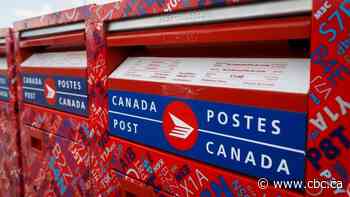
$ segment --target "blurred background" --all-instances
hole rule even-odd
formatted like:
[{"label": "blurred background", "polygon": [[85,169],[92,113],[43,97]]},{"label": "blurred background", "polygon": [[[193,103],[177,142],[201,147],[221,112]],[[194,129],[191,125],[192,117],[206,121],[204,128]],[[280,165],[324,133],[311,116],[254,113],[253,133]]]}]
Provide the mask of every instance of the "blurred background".
[{"label": "blurred background", "polygon": [[41,15],[51,13],[59,10],[72,8],[87,4],[94,3],[101,4],[110,2],[114,2],[117,0],[1,0],[0,11],[0,27],[7,27],[11,26],[13,22],[23,19]]}]

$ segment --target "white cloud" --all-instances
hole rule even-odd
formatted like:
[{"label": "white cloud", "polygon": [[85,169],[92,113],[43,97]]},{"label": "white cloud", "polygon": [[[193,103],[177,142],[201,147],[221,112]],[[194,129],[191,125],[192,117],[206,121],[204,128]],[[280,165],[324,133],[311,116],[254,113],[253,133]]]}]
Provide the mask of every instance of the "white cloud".
[{"label": "white cloud", "polygon": [[31,17],[35,15],[35,11],[26,9],[18,8],[16,9],[14,9],[14,13],[15,17],[20,18],[24,18]]},{"label": "white cloud", "polygon": [[50,4],[44,3],[46,4],[43,4],[36,10],[31,9],[19,8],[14,9],[14,14],[17,19],[20,19],[29,18],[46,14],[54,12],[53,11],[52,6]]},{"label": "white cloud", "polygon": [[110,3],[118,1],[119,0],[88,0],[84,1],[88,4],[91,3],[99,4],[103,4]]}]

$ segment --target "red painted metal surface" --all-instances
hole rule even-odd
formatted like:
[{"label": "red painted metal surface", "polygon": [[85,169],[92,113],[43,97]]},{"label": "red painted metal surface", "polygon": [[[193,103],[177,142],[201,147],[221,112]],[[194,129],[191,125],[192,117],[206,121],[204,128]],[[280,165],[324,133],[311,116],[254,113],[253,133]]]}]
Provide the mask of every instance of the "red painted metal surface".
[{"label": "red painted metal surface", "polygon": [[[267,190],[260,190],[257,185],[257,180],[249,178],[211,166],[206,165],[142,146],[116,138],[112,138],[107,134],[102,125],[107,122],[106,97],[99,102],[101,107],[99,111],[101,114],[98,121],[90,125],[91,130],[98,131],[100,138],[93,153],[91,170],[93,184],[97,193],[103,196],[115,196],[118,192],[117,186],[120,182],[115,174],[115,170],[139,180],[154,187],[154,191],[162,191],[174,196],[200,196],[201,192],[205,196],[216,196],[213,187],[218,186],[222,188],[223,181],[230,186],[229,192],[235,195],[262,196],[284,196],[303,195],[296,193],[291,193],[271,187]],[[144,51],[138,48],[132,49],[126,48],[130,46],[151,46],[162,47],[152,55],[160,54],[159,51],[166,50],[169,44],[176,45],[188,44],[190,46],[205,44],[219,44],[237,42],[275,41],[293,39],[310,39],[311,20],[309,16],[303,16],[277,19],[263,19],[240,22],[232,22],[184,27],[177,27],[149,30],[140,30],[107,34],[107,43],[109,47],[116,47],[127,54],[133,54],[142,55]],[[100,7],[97,12],[100,18],[110,20],[130,16],[125,12],[119,16],[115,15],[115,10],[121,9],[122,4],[115,3]],[[203,182],[194,182],[198,176],[198,171],[205,173],[207,180]],[[122,54],[119,52],[112,52],[109,48],[107,60],[109,55]],[[150,12],[136,16],[150,15],[160,13],[156,11],[152,13]],[[160,162],[164,167],[163,171],[158,169]],[[159,170],[157,173],[152,173],[153,168]],[[191,186],[186,185],[186,190],[182,186],[191,182]],[[176,50],[172,50],[174,56],[176,56]],[[99,128],[97,122],[103,123]],[[137,196],[143,196],[142,191]],[[177,180],[177,176],[183,175]],[[149,167],[143,165],[148,163]],[[155,87],[148,87],[154,90]]]},{"label": "red painted metal surface", "polygon": [[155,188],[151,187],[153,186],[148,185],[143,182],[131,177],[125,175],[117,171],[111,170],[111,174],[114,174],[110,177],[108,175],[104,178],[111,178],[115,181],[113,181],[113,186],[108,188],[113,194],[115,196],[127,197],[132,196],[140,196],[141,193],[143,197],[170,197],[174,195],[172,195],[162,191],[154,192]]},{"label": "red painted metal surface", "polygon": [[10,104],[6,102],[0,101],[0,197],[17,197],[21,196],[21,189],[22,184],[21,179],[21,172],[22,172],[19,161],[20,153],[18,141],[19,137],[17,127],[17,120],[16,113],[13,108]]},{"label": "red painted metal surface", "polygon": [[[174,86],[169,86],[169,84],[163,83],[158,83],[142,81],[119,79],[110,79],[108,85],[111,90],[117,90],[129,92],[136,92],[155,95],[179,97],[179,94],[183,98],[198,100],[216,101],[229,104],[254,106],[263,108],[284,110],[288,111],[303,112],[307,111],[306,95],[298,94],[287,94],[278,92],[264,91],[256,91],[227,88],[214,88],[216,89],[201,86],[178,84]],[[276,100],[272,98],[280,98],[280,100]],[[221,96],[225,94],[225,97]],[[241,95],[238,98],[237,95]]]},{"label": "red painted metal surface", "polygon": [[21,127],[21,147],[24,155],[23,160],[24,192],[24,196],[43,196],[47,197],[56,196],[90,196],[90,191],[89,172],[90,164],[89,149],[80,142],[75,142],[68,139],[44,132],[38,129],[22,124]]},{"label": "red painted metal surface", "polygon": [[15,79],[16,75],[16,70],[14,62],[13,34],[11,29],[0,29],[0,36],[5,38],[6,43],[3,45],[3,49],[4,50],[0,51],[1,55],[4,55],[7,61],[7,70],[1,70],[2,74],[7,77],[8,81],[8,87],[9,99],[6,101],[0,101],[0,153],[0,196],[7,197],[18,196],[22,196],[22,186],[21,165],[21,161],[20,157],[21,153],[19,146],[19,132],[18,123],[16,86],[17,84]]},{"label": "red painted metal surface", "polygon": [[111,33],[107,39],[108,45],[111,46],[124,46],[147,45],[187,44],[218,43],[253,41],[268,41],[277,40],[300,39],[306,39],[310,38],[310,32],[311,22],[309,16],[305,16],[301,17],[278,18],[268,19],[264,19],[213,24],[200,25],[181,27],[137,31],[116,33]]},{"label": "red painted metal surface", "polygon": [[[321,189],[311,189],[307,190],[307,194],[314,196],[350,196],[350,163],[349,159],[350,151],[350,95],[349,91],[350,75],[350,2],[346,0],[333,0],[325,1],[313,0],[312,33],[312,39],[311,53],[312,67],[309,106],[309,122],[307,148],[307,163],[306,180],[323,180],[328,182],[330,187]],[[334,187],[336,182],[343,187]]]},{"label": "red painted metal surface", "polygon": [[96,6],[94,5],[88,5],[80,7],[62,11],[55,13],[50,14],[36,17],[18,21],[14,23],[14,27],[15,31],[21,31],[25,30],[41,28],[46,27],[60,25],[68,24],[71,23],[82,22],[86,19],[94,15],[93,12],[96,8]]},{"label": "red painted metal surface", "polygon": [[56,46],[54,45],[65,46],[76,45],[78,46],[83,45],[84,41],[85,41],[84,34],[83,32],[79,32],[75,33],[71,33],[62,35],[51,36],[42,38],[38,38],[34,39],[24,40],[20,42],[20,47],[22,48],[38,46]]},{"label": "red painted metal surface", "polygon": [[[306,180],[338,180],[343,182],[343,188],[337,189],[307,189],[303,196],[349,196],[350,191],[349,178],[350,171],[348,158],[349,152],[349,105],[350,99],[348,91],[350,62],[349,47],[349,27],[350,3],[346,0],[336,0],[324,1],[314,0],[314,13],[312,17],[312,33],[310,24],[311,17],[298,17],[286,19],[261,19],[260,21],[271,21],[271,26],[257,24],[256,21],[206,25],[197,25],[205,28],[201,30],[190,27],[182,27],[122,33],[112,33],[107,42],[109,46],[163,45],[172,44],[194,44],[207,42],[233,42],[267,40],[300,39],[312,39],[312,67],[311,90],[309,106],[309,115],[310,119],[307,148],[307,162]],[[245,191],[253,195],[259,196],[271,191],[267,196],[281,192],[282,196],[288,196],[293,195],[272,189],[265,191],[257,189],[256,180],[250,179],[209,166],[198,163],[134,144],[120,139],[110,138],[106,133],[107,114],[106,89],[107,74],[112,68],[108,66],[107,45],[105,41],[104,23],[94,21],[88,24],[86,35],[86,41],[96,43],[88,46],[89,70],[89,94],[92,95],[90,102],[89,132],[92,137],[91,172],[91,181],[95,195],[111,196],[121,193],[116,186],[121,186],[125,177],[116,175],[115,169],[141,181],[134,185],[142,185],[146,179],[154,185],[155,190],[160,189],[171,194],[167,176],[146,174],[147,168],[136,167],[144,162],[146,158],[154,164],[162,160],[170,171],[168,175],[176,179],[176,174],[184,164],[189,163],[190,172],[174,183],[180,196],[189,191],[182,189],[180,184],[184,185],[185,181],[192,184],[191,192],[202,186],[200,192],[210,191],[213,195],[212,185],[210,181],[220,185],[220,174],[224,179],[226,183],[235,183],[235,187],[230,189],[236,194],[241,194]],[[167,12],[169,1],[159,4],[155,1],[149,4],[145,1],[133,4],[132,1],[123,1],[118,3],[108,4],[98,8],[97,13],[101,19],[112,20],[136,16],[142,16]],[[39,18],[25,21],[16,24],[16,30],[22,30],[69,23],[80,20],[78,16],[73,20],[69,20],[62,14],[59,20],[52,14],[43,21],[48,21],[41,24]],[[178,4],[171,10],[178,11],[202,7],[198,1],[191,1],[189,5]],[[197,181],[195,187],[193,183],[196,176],[196,169],[202,172],[211,179],[201,186]],[[55,42],[38,40],[32,42],[22,43],[21,47],[55,44]],[[231,5],[233,1],[227,1],[219,5],[207,0],[204,6],[216,6]],[[44,185],[39,176],[26,175],[37,185]],[[222,30],[221,37],[209,30],[214,27]],[[26,188],[29,193],[33,192],[34,186],[26,182]],[[20,61],[27,56],[26,51],[16,57]],[[38,160],[42,158],[32,153],[31,161]],[[136,170],[139,178],[135,174],[127,173],[128,168]],[[47,188],[56,188],[55,184],[47,184]],[[50,195],[52,190],[47,190],[48,197]],[[64,13],[71,15],[73,10]],[[39,171],[46,172],[44,167]],[[28,168],[30,174],[33,168]],[[65,38],[56,40],[61,42]],[[259,38],[255,35],[264,35]],[[252,34],[250,28],[256,33]],[[272,27],[274,34],[270,33]],[[123,59],[121,54],[119,62]],[[243,25],[237,28],[237,24]]]},{"label": "red painted metal surface", "polygon": [[[69,72],[66,71],[59,68],[52,68],[44,67],[44,66],[40,68],[40,72],[41,74],[50,75],[54,74],[57,75],[67,75],[67,72],[69,76],[84,77],[86,77],[87,73],[87,71],[86,69],[74,68],[68,68],[69,70]],[[34,74],[38,72],[38,69],[20,67],[19,70],[21,73],[25,73]]]},{"label": "red painted metal surface", "polygon": [[40,129],[49,133],[75,141],[88,144],[88,138],[90,138],[90,134],[88,130],[88,122],[87,118],[67,113],[61,112],[43,107],[33,105],[29,104],[23,104],[23,109],[20,114],[21,124],[23,124]]},{"label": "red painted metal surface", "polygon": [[97,11],[97,15],[100,19],[105,21],[122,19],[134,17],[141,17],[166,13],[200,9],[214,7],[231,6],[257,1],[255,0],[234,0],[236,1],[228,0],[218,1],[210,0],[202,1],[194,0],[190,0],[185,2],[182,0],[167,0],[161,1],[151,0],[147,1],[139,0],[131,1],[128,0],[124,1],[119,1],[112,3],[106,4],[98,7]]},{"label": "red painted metal surface", "polygon": [[[197,162],[143,146],[121,139],[112,137],[107,140],[98,158],[92,161],[93,163],[92,169],[98,168],[101,163],[105,164],[103,173],[98,183],[103,196],[114,196],[116,192],[110,189],[118,180],[113,172],[117,171],[123,174],[143,182],[153,187],[155,193],[162,191],[173,196],[189,197],[200,196],[228,196],[232,195],[251,196],[284,196],[288,197],[297,196],[301,196],[300,194],[270,187],[265,190],[261,190],[257,188],[257,180],[246,177],[235,173],[222,170],[218,168]],[[140,190],[137,196],[143,196]]]},{"label": "red painted metal surface", "polygon": [[[24,103],[23,94],[23,85],[20,77],[18,77],[19,85],[18,89],[19,97],[19,106],[22,134],[21,138],[22,142],[21,146],[24,152],[23,156],[24,170],[25,196],[98,196],[93,193],[90,174],[90,161],[92,148],[98,137],[97,131],[87,128],[91,121],[100,118],[101,113],[93,111],[99,104],[99,97],[104,95],[99,82],[100,80],[108,77],[104,73],[100,74],[105,68],[106,64],[102,63],[106,56],[101,56],[101,46],[105,46],[103,40],[97,33],[99,28],[95,21],[94,12],[95,6],[85,6],[85,7],[69,10],[32,19],[22,21],[15,23],[16,31],[16,42],[15,46],[16,54],[16,64],[20,65],[23,61],[36,52],[45,50],[42,46],[48,46],[48,51],[65,51],[78,46],[80,51],[83,47],[87,54],[87,64],[85,69],[72,70],[58,69],[50,69],[42,65],[44,69],[24,69],[18,68],[19,73],[25,72],[36,73],[71,75],[78,75],[84,78],[88,81],[89,103],[88,107],[90,112],[88,117],[83,117],[46,108]],[[23,41],[20,37],[20,32],[26,30],[36,28],[43,28],[55,25],[63,25],[69,23],[81,22],[85,21],[86,27],[83,32],[68,33],[51,36],[43,36],[39,38],[28,38]],[[41,145],[35,145],[39,140]],[[41,151],[34,150],[39,147]],[[94,81],[98,83],[93,86]]]}]

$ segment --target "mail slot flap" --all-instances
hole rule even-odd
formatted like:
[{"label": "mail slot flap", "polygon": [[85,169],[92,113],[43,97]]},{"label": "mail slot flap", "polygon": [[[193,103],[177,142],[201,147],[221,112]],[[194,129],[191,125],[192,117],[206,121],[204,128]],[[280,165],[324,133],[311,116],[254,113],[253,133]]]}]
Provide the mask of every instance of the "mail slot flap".
[{"label": "mail slot flap", "polygon": [[8,68],[7,61],[6,57],[0,57],[0,70],[5,69],[7,69]]},{"label": "mail slot flap", "polygon": [[137,80],[162,83],[179,84],[225,88],[243,89],[303,94],[307,94],[309,89],[310,59],[273,59],[251,58],[247,59],[243,58],[170,58],[148,57],[130,57],[113,72],[109,78],[116,79]]},{"label": "mail slot flap", "polygon": [[20,33],[21,38],[28,38],[40,36],[44,36],[58,34],[65,33],[69,32],[80,31],[84,30],[85,26],[85,23],[83,22],[79,22],[81,23],[76,23],[63,25],[59,26],[48,27],[40,29],[28,30],[21,32],[21,35]]},{"label": "mail slot flap", "polygon": [[283,1],[272,1],[252,3],[235,6],[229,6],[216,8],[182,12],[178,13],[168,13],[160,15],[145,17],[141,17],[133,19],[114,21],[109,24],[108,31],[126,31],[140,29],[159,28],[177,26],[221,22],[226,21],[254,19],[260,18],[275,17],[309,14],[312,9],[312,0],[285,0]]},{"label": "mail slot flap", "polygon": [[48,68],[79,68],[83,69],[87,67],[87,60],[86,51],[71,51],[67,52],[59,52],[39,53],[35,53],[21,64],[21,67],[39,68],[43,67]]}]

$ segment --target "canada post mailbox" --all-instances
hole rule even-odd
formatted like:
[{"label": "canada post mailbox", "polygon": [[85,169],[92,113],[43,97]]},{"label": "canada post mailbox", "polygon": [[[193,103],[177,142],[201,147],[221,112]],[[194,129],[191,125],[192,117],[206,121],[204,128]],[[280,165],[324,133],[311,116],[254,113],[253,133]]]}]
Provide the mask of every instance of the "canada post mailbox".
[{"label": "canada post mailbox", "polygon": [[91,177],[89,172],[91,151],[97,137],[89,129],[89,124],[95,112],[90,110],[94,103],[94,98],[98,94],[94,84],[98,82],[100,76],[96,76],[97,64],[100,54],[101,36],[97,30],[94,18],[95,5],[84,6],[19,21],[14,24],[15,38],[16,63],[18,67],[18,96],[21,132],[22,161],[23,165],[24,196],[90,196],[94,189],[90,183]]},{"label": "canada post mailbox", "polygon": [[111,134],[120,137],[187,157],[252,176],[263,177],[273,180],[299,180],[304,178],[307,108],[307,96],[309,84],[309,67],[310,61],[306,59],[271,59],[201,58],[167,58],[145,57],[130,57],[109,76],[109,127]]},{"label": "canada post mailbox", "polygon": [[[126,175],[135,173],[137,178],[151,182],[155,179],[165,190],[170,187],[168,176],[154,173],[165,160],[170,160],[173,165],[166,165],[171,172],[177,175],[179,167],[187,164],[196,169],[193,158],[213,165],[201,164],[201,171],[209,172],[214,177],[218,178],[220,167],[230,168],[225,175],[225,179],[231,175],[241,182],[244,178],[241,173],[246,166],[245,174],[254,175],[259,173],[270,178],[281,174],[291,179],[302,177],[305,170],[305,181],[314,180],[340,180],[348,184],[349,165],[347,159],[349,150],[347,129],[349,124],[346,108],[348,99],[348,68],[349,58],[348,49],[349,27],[345,25],[349,16],[349,1],[324,1],[300,0],[269,1],[233,6],[219,7],[241,1],[205,1],[193,1],[186,3],[179,1],[171,1],[171,9],[165,5],[169,2],[149,1],[124,1],[103,6],[97,13],[106,23],[108,52],[119,51],[129,53],[125,56],[182,57],[197,57],[201,58],[216,57],[285,57],[311,58],[310,97],[306,97],[307,88],[301,92],[289,89],[283,96],[275,91],[253,89],[256,93],[252,96],[243,88],[236,92],[234,87],[227,93],[220,83],[211,88],[185,84],[186,80],[158,82],[169,75],[162,72],[154,74],[153,81],[147,81],[148,72],[143,71],[142,75],[130,72],[137,80],[116,76],[110,90],[110,133],[117,136],[105,140],[101,145],[97,159],[93,161],[95,168],[112,176],[116,170],[106,171],[101,163],[113,164]],[[348,186],[344,184],[342,189],[315,189],[307,188],[299,195],[310,196],[321,196],[346,195]],[[294,114],[298,117],[305,116],[302,124],[299,118],[291,119],[287,132],[280,123],[280,132],[272,134],[273,120],[284,122],[285,114]],[[198,129],[197,143],[185,143],[169,142],[166,138],[191,139],[191,134]],[[275,196],[258,188],[256,183],[257,179],[252,178],[252,187],[245,183],[245,188],[252,188],[257,190],[256,196]],[[186,196],[200,196],[198,191],[204,191],[201,184],[193,184]],[[236,135],[235,131],[244,131],[241,123],[246,127],[247,121],[256,128],[244,136]],[[290,175],[286,175],[286,168],[276,151],[287,151],[283,155],[287,162]],[[195,182],[195,169],[188,179],[180,183],[180,187]],[[112,106],[113,102],[111,96],[128,97],[138,102],[125,99]],[[243,121],[237,117],[238,110],[231,109],[238,106],[244,108]],[[247,113],[250,107],[262,112],[258,118]],[[265,120],[263,115],[271,111],[278,111],[278,117],[274,116]],[[290,163],[290,155],[300,153],[297,161]],[[180,103],[168,110],[167,105],[175,99]],[[111,181],[103,175],[99,184],[106,185]],[[201,111],[199,105],[202,101],[210,104]],[[301,81],[284,79],[290,86]],[[276,140],[287,133],[287,138],[293,133],[292,139]],[[309,129],[293,130],[304,123]],[[211,124],[203,124],[208,116],[211,123],[219,122],[215,125]],[[256,126],[260,124],[261,135],[252,135],[260,128]],[[240,155],[241,163],[236,160],[231,161],[232,153],[235,159]],[[201,8],[213,5],[218,7],[206,10]],[[191,150],[201,148],[203,155]],[[191,72],[185,72],[178,75],[190,76]],[[158,62],[148,69],[156,70]],[[306,154],[305,165],[302,157],[305,149]],[[237,123],[239,119],[240,127],[232,129]],[[178,178],[187,173],[185,168]],[[182,115],[174,109],[187,112]],[[241,189],[234,194],[243,195]],[[203,196],[213,196],[214,193],[207,193]],[[280,196],[291,196],[283,192]],[[295,171],[296,162],[300,169]],[[203,139],[204,135],[213,137]],[[252,145],[256,147],[251,154]],[[292,99],[288,99],[285,95],[290,95]],[[251,146],[242,146],[243,142]],[[231,75],[239,79],[239,75]],[[234,137],[227,142],[229,136]],[[304,140],[305,148],[301,146]],[[152,86],[155,82],[159,86]]]},{"label": "canada post mailbox", "polygon": [[[270,76],[259,78],[255,81],[245,77],[252,70],[252,65],[244,64],[248,69],[227,69],[228,77],[214,69],[207,73],[209,58],[247,58],[251,61],[255,58],[310,58],[310,43],[318,39],[311,31],[334,30],[339,34],[335,20],[326,22],[335,12],[326,12],[330,7],[341,14],[341,18],[345,19],[347,3],[337,2],[318,2],[310,0],[297,0],[254,2],[237,5],[231,5],[239,1],[224,2],[212,1],[192,1],[188,3],[173,3],[174,9],[168,9],[164,6],[167,2],[126,1],[104,5],[97,13],[104,21],[108,54],[107,61],[119,56],[130,57],[109,78],[109,132],[112,137],[106,137],[100,145],[97,160],[93,159],[93,170],[102,174],[97,184],[108,194],[114,186],[111,180],[116,170],[127,176],[142,180],[157,189],[182,196],[224,196],[217,193],[218,176],[222,175],[231,187],[236,181],[241,182],[247,178],[249,182],[241,184],[249,191],[257,191],[247,194],[233,189],[231,194],[254,196],[291,196],[283,191],[278,195],[259,188],[257,184],[258,178],[265,177],[271,179],[310,180],[314,177],[323,176],[325,171],[333,171],[326,177],[332,179],[341,175],[347,181],[343,160],[330,158],[328,152],[320,146],[333,145],[325,141],[320,143],[311,139],[321,135],[332,138],[333,134],[310,130],[310,113],[317,113],[317,118],[321,119],[320,113],[328,113],[317,107],[310,108],[309,99],[314,96],[314,100],[330,94],[330,88],[322,86],[325,79],[320,72],[318,78],[308,78],[312,63],[306,59],[297,59],[304,61],[305,69],[298,74],[289,71]],[[186,66],[193,56],[200,65],[196,65],[197,71],[192,71],[189,66],[172,72],[181,63],[176,60],[186,58]],[[319,54],[318,60],[323,68],[335,75],[340,73],[326,66],[330,60],[324,51]],[[196,182],[197,170],[208,172],[208,183]],[[307,97],[310,82],[318,85],[315,89],[320,94]],[[325,191],[308,191],[297,193],[304,196],[313,193],[328,195]],[[152,64],[134,57],[157,57]],[[331,33],[320,32],[325,40],[332,38]],[[318,169],[313,171],[309,161],[311,156]],[[280,86],[270,86],[265,80],[271,82],[275,79]],[[344,52],[344,46],[332,41],[334,47],[339,47]],[[198,75],[205,76],[203,80],[190,80]],[[260,59],[261,66],[272,63]],[[314,29],[313,23],[319,21],[321,26]],[[295,65],[295,59],[288,59],[289,65]],[[339,40],[346,39],[345,30]],[[257,72],[255,76],[267,76],[263,73]],[[245,84],[238,84],[243,79],[247,80]],[[238,83],[224,84],[228,81],[234,81]],[[334,137],[333,144],[340,142]],[[171,182],[170,173],[176,180]],[[343,80],[344,73],[337,76]],[[280,75],[282,80],[277,80],[276,75]],[[204,9],[214,5],[216,8]],[[177,185],[181,190],[176,193]],[[310,153],[309,147],[315,147]],[[166,170],[161,170],[163,163]],[[337,192],[331,189],[328,193]],[[330,121],[326,117],[324,123]],[[342,151],[343,159],[346,152]]]}]

